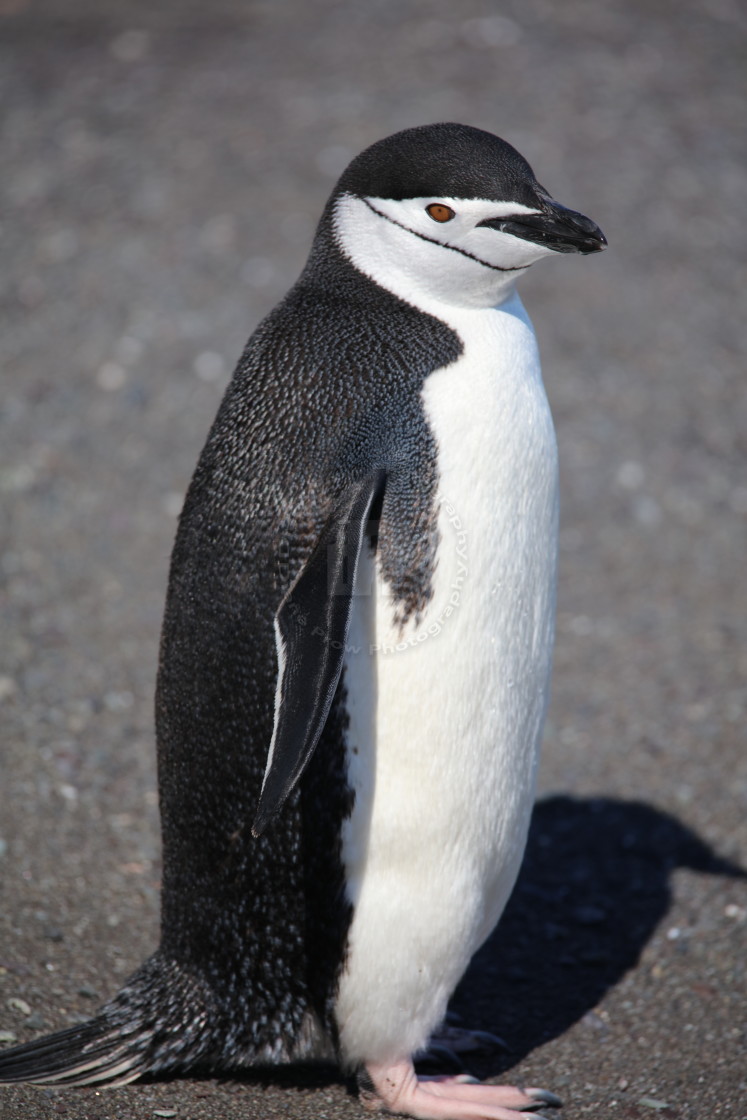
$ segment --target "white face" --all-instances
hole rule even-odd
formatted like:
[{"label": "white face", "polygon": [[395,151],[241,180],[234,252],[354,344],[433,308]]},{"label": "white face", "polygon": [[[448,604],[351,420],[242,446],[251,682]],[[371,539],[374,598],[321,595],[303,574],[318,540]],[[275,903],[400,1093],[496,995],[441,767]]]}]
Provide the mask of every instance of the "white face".
[{"label": "white face", "polygon": [[339,246],[360,270],[405,300],[425,308],[433,301],[466,307],[489,307],[501,302],[513,288],[517,276],[538,259],[554,254],[551,249],[480,224],[483,220],[541,213],[517,202],[439,197],[396,200],[343,195],[337,202],[335,224]]}]

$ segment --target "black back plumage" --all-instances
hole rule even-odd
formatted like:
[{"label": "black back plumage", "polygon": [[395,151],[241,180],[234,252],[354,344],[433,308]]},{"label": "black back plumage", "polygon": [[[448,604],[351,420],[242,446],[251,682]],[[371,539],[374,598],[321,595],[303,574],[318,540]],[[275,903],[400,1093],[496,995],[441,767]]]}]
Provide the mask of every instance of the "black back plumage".
[{"label": "black back plumage", "polygon": [[[332,987],[342,959],[347,917],[340,853],[340,826],[350,807],[342,743],[344,680],[318,748],[298,791],[265,838],[249,836],[273,727],[276,658],[273,619],[279,603],[309,555],[331,509],[349,484],[381,467],[387,471],[387,487],[378,516],[378,550],[403,619],[424,606],[435,549],[435,449],[422,412],[419,390],[430,371],[458,358],[461,345],[451,330],[387,293],[350,266],[334,243],[331,206],[324,215],[308,265],[296,286],[250,339],[209,437],[186,500],[174,551],[164,627],[157,701],[160,781],[164,838],[163,949],[201,969],[212,967],[211,985],[233,1006],[241,991],[251,1003],[246,1020],[267,1022],[266,1035],[252,1044],[277,1049],[278,1027],[286,1033],[289,1052],[309,1004],[329,1031]],[[277,1019],[285,1000],[291,1009],[288,1024]]]},{"label": "black back plumage", "polygon": [[436,545],[435,450],[418,395],[427,374],[459,357],[462,344],[449,328],[384,291],[347,262],[334,240],[334,194],[324,212],[307,266],[295,286],[252,335],[229,385],[186,496],[173,552],[160,655],[156,703],[159,783],[164,855],[161,945],[90,1024],[0,1054],[0,1080],[41,1080],[45,1074],[71,1084],[207,1066],[215,1070],[334,1052],[332,1005],[350,918],[340,854],[342,822],[352,807],[344,757],[345,681],[341,680],[316,753],[277,820],[259,839],[251,834],[272,732],[277,665],[273,619],[279,603],[308,558],[325,521],[348,484],[374,471],[386,470],[386,489],[375,515],[380,562],[403,620],[420,611],[427,599]]}]

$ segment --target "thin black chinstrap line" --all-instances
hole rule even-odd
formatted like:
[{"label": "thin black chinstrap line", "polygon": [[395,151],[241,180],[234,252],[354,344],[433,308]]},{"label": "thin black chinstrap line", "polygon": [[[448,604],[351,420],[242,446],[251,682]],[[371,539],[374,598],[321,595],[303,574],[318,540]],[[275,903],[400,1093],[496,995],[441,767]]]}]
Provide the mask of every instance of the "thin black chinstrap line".
[{"label": "thin black chinstrap line", "polygon": [[390,222],[396,226],[427,242],[458,253],[490,269],[503,272],[514,271],[522,271],[529,266],[502,267],[494,265],[484,261],[480,258],[462,249],[437,240],[410,228],[378,210],[363,196],[358,196],[372,212]]}]

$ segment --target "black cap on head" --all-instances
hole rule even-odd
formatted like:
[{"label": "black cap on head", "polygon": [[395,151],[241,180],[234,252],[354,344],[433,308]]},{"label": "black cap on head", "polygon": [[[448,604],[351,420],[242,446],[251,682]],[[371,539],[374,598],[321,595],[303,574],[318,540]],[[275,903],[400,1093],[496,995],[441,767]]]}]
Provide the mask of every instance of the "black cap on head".
[{"label": "black cap on head", "polygon": [[408,198],[432,197],[477,198],[514,201],[535,206],[538,186],[531,166],[511,145],[486,131],[456,123],[440,123],[407,129],[375,143],[354,159],[340,178],[335,193],[348,192],[356,195],[400,200]]}]

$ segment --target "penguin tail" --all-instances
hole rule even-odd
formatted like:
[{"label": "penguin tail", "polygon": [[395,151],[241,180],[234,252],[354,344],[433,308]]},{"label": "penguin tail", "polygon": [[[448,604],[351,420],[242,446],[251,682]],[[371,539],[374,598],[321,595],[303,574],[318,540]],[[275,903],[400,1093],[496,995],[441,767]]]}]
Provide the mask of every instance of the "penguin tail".
[{"label": "penguin tail", "polygon": [[106,1083],[113,1086],[126,1084],[147,1071],[146,1055],[139,1048],[133,1036],[124,1035],[101,1014],[88,1022],[0,1052],[0,1083],[22,1082],[66,1086],[78,1086]]},{"label": "penguin tail", "polygon": [[210,1065],[216,1050],[215,1015],[208,1012],[210,1000],[204,985],[156,954],[134,974],[116,996],[88,1021],[32,1041],[0,1051],[0,1084],[24,1082],[59,1086],[124,1085],[146,1074],[156,1075],[179,1072],[198,1065]]}]

